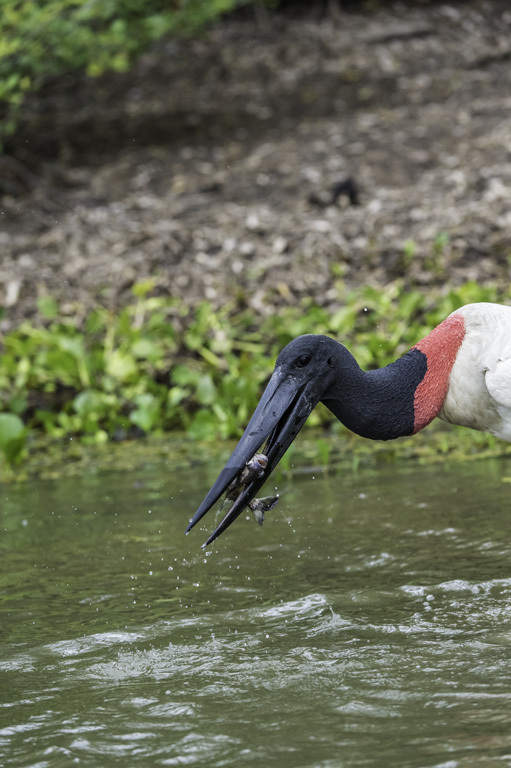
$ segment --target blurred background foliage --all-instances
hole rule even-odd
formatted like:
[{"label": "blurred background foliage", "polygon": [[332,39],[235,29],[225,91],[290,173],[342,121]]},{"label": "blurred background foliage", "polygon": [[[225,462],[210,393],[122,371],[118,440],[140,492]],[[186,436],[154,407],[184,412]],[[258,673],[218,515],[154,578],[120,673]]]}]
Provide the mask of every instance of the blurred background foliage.
[{"label": "blurred background foliage", "polygon": [[[363,368],[382,367],[404,353],[456,308],[471,301],[500,301],[511,298],[494,287],[471,282],[445,293],[438,291],[425,294],[398,281],[388,285],[384,291],[367,286],[344,294],[341,284],[339,309],[333,313],[309,300],[262,319],[229,303],[217,312],[205,301],[192,311],[182,301],[169,297],[151,296],[153,281],[147,280],[133,287],[133,302],[117,313],[98,306],[88,311],[85,320],[63,316],[52,296],[39,298],[40,323],[36,327],[26,322],[1,337],[0,388],[0,452],[9,465],[18,463],[27,455],[31,435],[44,434],[54,438],[79,438],[82,442],[98,444],[173,430],[181,431],[193,440],[222,440],[239,436],[257,403],[279,350],[295,336],[311,332],[330,335],[346,343]],[[321,406],[310,416],[309,425],[326,426],[335,421],[328,410]]]},{"label": "blurred background foliage", "polygon": [[2,0],[0,17],[0,141],[15,130],[18,111],[27,92],[38,89],[46,80],[70,73],[83,73],[90,76],[98,76],[109,70],[126,72],[138,55],[149,48],[152,42],[169,33],[182,34],[196,33],[220,15],[255,0],[173,0],[166,2],[159,0],[46,0],[42,3],[31,0]]}]

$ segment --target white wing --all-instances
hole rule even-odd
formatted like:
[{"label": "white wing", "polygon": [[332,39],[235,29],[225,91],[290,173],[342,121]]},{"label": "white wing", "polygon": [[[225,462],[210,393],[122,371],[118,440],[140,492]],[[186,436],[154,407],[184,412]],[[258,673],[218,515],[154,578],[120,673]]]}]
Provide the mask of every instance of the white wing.
[{"label": "white wing", "polygon": [[498,405],[511,411],[511,358],[504,360],[499,360],[493,370],[488,370],[485,375],[486,385],[489,393]]},{"label": "white wing", "polygon": [[467,305],[456,311],[465,318],[466,334],[451,373],[448,393],[439,416],[449,422],[488,432],[498,437],[511,442],[511,307],[486,303]]}]

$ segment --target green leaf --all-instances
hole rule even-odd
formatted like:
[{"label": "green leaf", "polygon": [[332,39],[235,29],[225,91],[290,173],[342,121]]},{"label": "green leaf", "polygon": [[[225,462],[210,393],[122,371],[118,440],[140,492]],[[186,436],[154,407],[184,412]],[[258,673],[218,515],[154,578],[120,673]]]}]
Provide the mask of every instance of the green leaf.
[{"label": "green leaf", "polygon": [[145,280],[137,282],[131,289],[133,294],[138,298],[143,298],[149,292],[155,288],[156,282],[155,278],[150,278]]},{"label": "green leaf", "polygon": [[179,365],[174,367],[172,374],[172,379],[175,384],[181,387],[186,387],[197,383],[199,375],[196,371],[185,365]]},{"label": "green leaf", "polygon": [[331,442],[321,438],[316,440],[316,446],[320,460],[321,464],[324,466],[328,466],[329,462],[331,447]]},{"label": "green leaf", "polygon": [[51,296],[47,295],[43,295],[38,298],[37,303],[38,310],[41,315],[46,319],[53,319],[57,317],[58,313],[58,306],[56,300]]},{"label": "green leaf", "polygon": [[161,345],[147,338],[140,338],[131,345],[131,351],[134,356],[139,359],[156,360],[162,355],[162,350]]},{"label": "green leaf", "polygon": [[184,389],[180,387],[172,387],[168,392],[167,401],[170,408],[173,408],[181,403],[183,399],[187,397],[189,393],[188,390]]},{"label": "green leaf", "polygon": [[137,366],[133,356],[120,350],[115,350],[108,358],[106,362],[106,371],[108,375],[122,382],[124,382],[135,377],[137,373]]},{"label": "green leaf", "polygon": [[115,407],[115,398],[113,395],[98,391],[92,390],[86,390],[77,395],[73,401],[73,408],[81,417],[85,418],[89,416],[102,417],[106,415],[109,411]]},{"label": "green leaf", "polygon": [[208,373],[199,378],[197,385],[197,390],[196,392],[198,401],[202,405],[208,405],[213,403],[216,397],[216,388],[211,376]]},{"label": "green leaf", "polygon": [[217,437],[218,425],[217,418],[213,412],[205,409],[198,411],[188,428],[188,434],[192,439],[203,440],[212,440]]},{"label": "green leaf", "polygon": [[60,349],[68,353],[77,359],[84,357],[84,351],[83,338],[80,336],[71,337],[62,335],[58,337],[57,342]]},{"label": "green leaf", "polygon": [[145,432],[150,432],[158,422],[160,415],[160,401],[152,395],[147,393],[143,393],[135,397],[135,402],[138,408],[130,413],[129,418],[132,423],[136,425]]},{"label": "green leaf", "polygon": [[18,416],[8,413],[0,413],[0,449],[10,464],[14,463],[19,457],[24,446],[25,446],[27,431],[22,421]]}]

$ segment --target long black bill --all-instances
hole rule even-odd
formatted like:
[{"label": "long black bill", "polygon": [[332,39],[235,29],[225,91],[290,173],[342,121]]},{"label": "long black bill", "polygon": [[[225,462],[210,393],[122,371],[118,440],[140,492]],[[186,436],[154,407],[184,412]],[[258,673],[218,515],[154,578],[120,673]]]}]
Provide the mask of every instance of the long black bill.
[{"label": "long black bill", "polygon": [[213,541],[240,515],[257,493],[289,447],[318,401],[310,396],[307,391],[307,384],[298,384],[292,376],[283,377],[280,369],[276,368],[244,433],[228,461],[187,527],[187,534],[211,508],[239,475],[261,446],[266,442],[263,452],[269,460],[261,475],[242,487],[238,496],[221,522],[203,546],[207,546]]}]

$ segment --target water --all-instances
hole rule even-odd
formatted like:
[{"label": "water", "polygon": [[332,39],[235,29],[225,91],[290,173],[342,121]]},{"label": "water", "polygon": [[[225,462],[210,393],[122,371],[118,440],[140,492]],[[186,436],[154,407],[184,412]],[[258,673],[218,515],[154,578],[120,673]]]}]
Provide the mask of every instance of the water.
[{"label": "water", "polygon": [[464,465],[396,468],[280,481],[281,501],[261,528],[242,516],[206,555],[199,547],[214,526],[214,512],[206,516],[203,527],[184,537],[184,526],[215,477],[220,464],[171,476],[167,467],[148,468],[134,475],[112,473],[0,488],[1,575],[0,580],[0,765],[15,768],[77,766],[276,766],[299,768],[385,766],[413,768],[511,765],[511,527],[509,513],[510,460],[493,460]]}]

